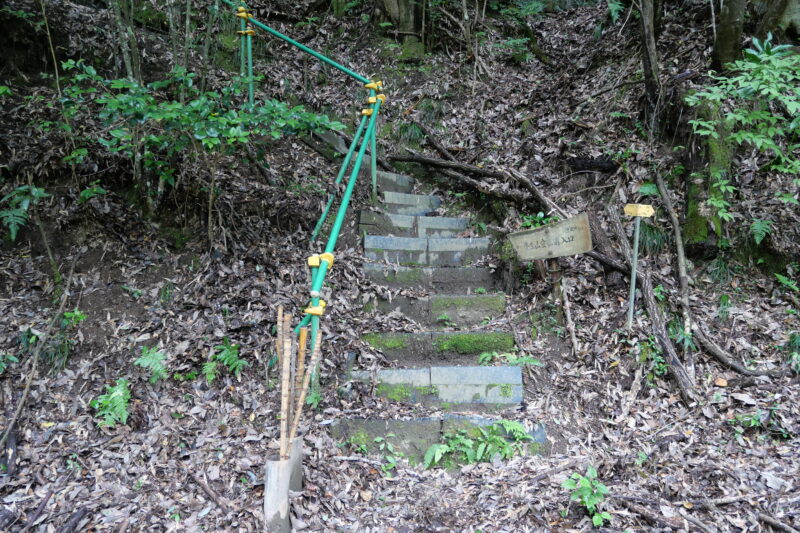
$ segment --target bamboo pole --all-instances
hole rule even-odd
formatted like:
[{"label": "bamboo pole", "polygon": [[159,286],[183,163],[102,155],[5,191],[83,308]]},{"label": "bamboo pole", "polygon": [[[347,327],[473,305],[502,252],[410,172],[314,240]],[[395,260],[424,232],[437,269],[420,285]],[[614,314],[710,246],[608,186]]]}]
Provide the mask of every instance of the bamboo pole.
[{"label": "bamboo pole", "polygon": [[281,418],[280,425],[280,459],[288,459],[288,440],[289,396],[290,366],[292,339],[291,332],[291,316],[287,314],[285,320],[283,338],[283,359],[281,367],[281,409],[280,414]]},{"label": "bamboo pole", "polygon": [[290,443],[295,438],[299,425],[302,413],[302,408],[309,388],[311,377],[315,367],[317,366],[321,358],[321,335],[317,335],[316,342],[312,353],[312,357],[310,362],[306,369],[300,396],[297,401],[294,419],[289,436]]},{"label": "bamboo pole", "polygon": [[297,401],[299,397],[302,386],[305,370],[305,363],[306,349],[308,334],[308,328],[305,327],[300,329],[298,348],[298,354],[295,372],[295,376],[294,395],[291,400],[295,406],[295,415],[302,409],[302,405],[298,405]]},{"label": "bamboo pole", "polygon": [[276,329],[276,343],[277,369],[281,368],[282,362],[283,336],[283,309],[282,305],[280,305],[277,312]]}]

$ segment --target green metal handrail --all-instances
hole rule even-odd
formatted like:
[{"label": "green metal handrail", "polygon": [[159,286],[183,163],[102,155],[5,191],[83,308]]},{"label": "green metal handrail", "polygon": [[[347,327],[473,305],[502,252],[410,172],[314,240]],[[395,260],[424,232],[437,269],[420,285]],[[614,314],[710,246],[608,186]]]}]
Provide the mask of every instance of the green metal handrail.
[{"label": "green metal handrail", "polygon": [[[370,147],[372,192],[373,199],[376,195],[377,167],[376,137],[377,121],[381,106],[386,97],[379,93],[382,89],[382,83],[362,76],[344,66],[258,21],[251,16],[243,3],[229,0],[223,0],[224,3],[236,9],[236,15],[241,21],[239,33],[242,37],[240,48],[241,59],[240,66],[240,75],[245,76],[245,65],[247,66],[248,86],[248,103],[252,108],[254,101],[252,48],[253,30],[248,28],[248,23],[261,29],[325,63],[339,70],[363,84],[369,91],[369,108],[362,110],[362,117],[335,181],[336,186],[341,183],[355,154],[355,160],[323,253],[309,257],[312,281],[309,295],[310,305],[304,311],[305,315],[295,329],[295,333],[299,333],[300,328],[311,324],[311,357],[313,352],[319,332],[320,318],[324,312],[325,302],[319,297],[328,272],[333,265],[335,247],[342,228],[367,148]],[[311,242],[315,242],[327,218],[336,196],[331,193],[322,214],[312,233]],[[316,375],[313,383],[318,384]]]}]

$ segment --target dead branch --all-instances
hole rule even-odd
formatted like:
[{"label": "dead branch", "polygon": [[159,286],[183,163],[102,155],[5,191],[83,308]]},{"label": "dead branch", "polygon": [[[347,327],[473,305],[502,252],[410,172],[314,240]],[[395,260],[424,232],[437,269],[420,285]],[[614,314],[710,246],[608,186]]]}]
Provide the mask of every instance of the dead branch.
[{"label": "dead branch", "polygon": [[57,322],[61,320],[68,299],[70,286],[73,278],[75,265],[78,258],[77,253],[72,261],[68,277],[64,286],[60,304],[58,310],[52,317],[42,337],[39,338],[34,349],[32,365],[27,378],[23,392],[16,409],[8,424],[6,429],[0,438],[0,450],[5,450],[5,446],[10,434],[12,433],[28,397],[33,379],[37,372],[39,359],[43,348],[47,342]]},{"label": "dead branch", "polygon": [[657,526],[677,529],[681,529],[681,524],[662,518],[643,507],[636,504],[621,497],[612,497],[615,499],[631,511],[641,516],[651,523]]},{"label": "dead branch", "polygon": [[[691,312],[689,304],[689,282],[686,267],[685,251],[679,221],[665,183],[660,173],[656,172],[656,182],[666,210],[668,214],[674,231],[678,269],[681,292],[681,307],[684,320],[684,334],[688,337],[691,333]],[[690,350],[685,350],[684,354],[686,359],[687,369],[690,376],[694,377],[694,364],[693,357]]]},{"label": "dead branch", "polygon": [[787,533],[800,533],[798,530],[768,515],[761,513],[756,513],[756,518],[760,521],[764,522],[776,529],[778,529]]},{"label": "dead branch", "polygon": [[760,376],[779,377],[786,376],[792,372],[788,369],[756,370],[747,369],[743,364],[736,361],[733,356],[713,341],[708,333],[701,324],[696,323],[694,326],[694,337],[698,339],[699,343],[716,359],[725,366],[732,369],[741,374],[751,376]]},{"label": "dead branch", "polygon": [[484,182],[471,178],[453,170],[445,169],[440,170],[442,175],[456,180],[464,186],[478,191],[491,196],[523,204],[530,200],[530,197],[521,191],[504,188],[494,188]]},{"label": "dead branch", "polygon": [[216,505],[221,508],[224,513],[228,513],[230,510],[228,506],[202,479],[193,472],[189,470],[186,471],[191,478]]},{"label": "dead branch", "polygon": [[456,161],[456,159],[444,146],[440,144],[431,131],[423,124],[415,118],[412,122],[422,131],[426,138],[429,143],[444,157],[448,160],[452,161]]},{"label": "dead branch", "polygon": [[549,478],[554,474],[558,473],[564,470],[572,468],[579,463],[582,459],[573,459],[563,464],[552,468],[551,468],[535,476],[529,480],[529,484],[534,484]]},{"label": "dead branch", "polygon": [[482,168],[464,163],[439,159],[425,156],[410,149],[406,148],[410,155],[395,154],[388,157],[391,161],[410,162],[450,169],[490,177],[501,180],[507,180],[506,174],[498,171]]}]

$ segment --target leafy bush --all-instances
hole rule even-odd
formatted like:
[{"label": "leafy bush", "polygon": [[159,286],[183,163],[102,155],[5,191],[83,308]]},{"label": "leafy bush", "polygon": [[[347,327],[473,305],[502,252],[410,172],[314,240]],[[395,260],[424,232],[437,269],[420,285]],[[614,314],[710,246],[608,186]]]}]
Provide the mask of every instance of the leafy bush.
[{"label": "leafy bush", "polygon": [[114,386],[106,385],[106,393],[99,396],[90,402],[90,406],[96,410],[96,415],[104,419],[97,424],[102,427],[113,427],[118,423],[125,424],[129,415],[128,410],[128,404],[131,396],[128,379],[124,378],[119,378]]},{"label": "leafy bush", "polygon": [[141,346],[141,356],[133,363],[137,366],[139,366],[149,371],[150,375],[149,381],[153,384],[161,379],[165,379],[168,375],[168,370],[165,364],[166,354],[158,350],[154,347],[149,347]]},{"label": "leafy bush", "polygon": [[[728,106],[727,111],[719,121],[697,119],[690,121],[696,134],[719,139],[718,127],[721,123],[725,131],[730,132],[725,140],[741,145],[748,145],[772,157],[769,168],[782,173],[800,174],[800,141],[800,89],[800,54],[793,53],[788,45],[773,46],[771,33],[764,42],[753,38],[753,47],[745,50],[743,59],[727,65],[730,76],[709,75],[716,83],[686,97],[686,101],[690,106],[710,105],[715,107]],[[720,176],[711,176],[714,182],[724,195],[725,190],[732,191],[733,187]],[[800,203],[793,195],[784,192],[779,196],[783,201],[795,204]]]},{"label": "leafy bush", "polygon": [[583,506],[591,517],[594,525],[598,527],[602,526],[605,521],[611,521],[612,517],[607,511],[598,512],[598,506],[604,501],[606,496],[609,492],[608,488],[597,479],[597,473],[594,467],[588,466],[585,476],[576,472],[571,475],[570,478],[563,482],[562,487],[571,491],[570,499],[577,502]]},{"label": "leafy bush", "polygon": [[536,228],[550,224],[556,222],[560,219],[556,216],[546,216],[544,212],[539,212],[535,215],[522,215],[522,219],[521,228]]}]

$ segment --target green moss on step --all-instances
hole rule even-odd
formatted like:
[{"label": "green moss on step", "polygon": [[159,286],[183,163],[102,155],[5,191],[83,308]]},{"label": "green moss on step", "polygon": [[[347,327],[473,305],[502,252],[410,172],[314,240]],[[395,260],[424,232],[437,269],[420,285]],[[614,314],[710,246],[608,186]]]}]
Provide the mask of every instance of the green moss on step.
[{"label": "green moss on step", "polygon": [[367,447],[370,443],[370,439],[369,436],[365,430],[359,429],[352,434],[348,439],[348,443],[356,447],[363,446]]},{"label": "green moss on step", "polygon": [[477,354],[494,351],[503,352],[511,351],[514,347],[514,338],[511,333],[501,332],[483,332],[481,333],[458,333],[442,335],[436,337],[434,343],[435,349],[440,352],[455,352],[461,354]]},{"label": "green moss on step", "polygon": [[423,271],[420,269],[411,269],[407,270],[398,270],[395,274],[395,280],[399,282],[408,283],[422,281],[422,277]]},{"label": "green moss on step", "polygon": [[363,336],[361,339],[368,343],[375,348],[381,350],[398,350],[407,347],[406,339],[402,336],[385,333],[370,333]]},{"label": "green moss on step", "polygon": [[395,384],[379,383],[376,388],[376,391],[378,395],[393,401],[406,401],[412,397],[412,388],[406,384]]}]

